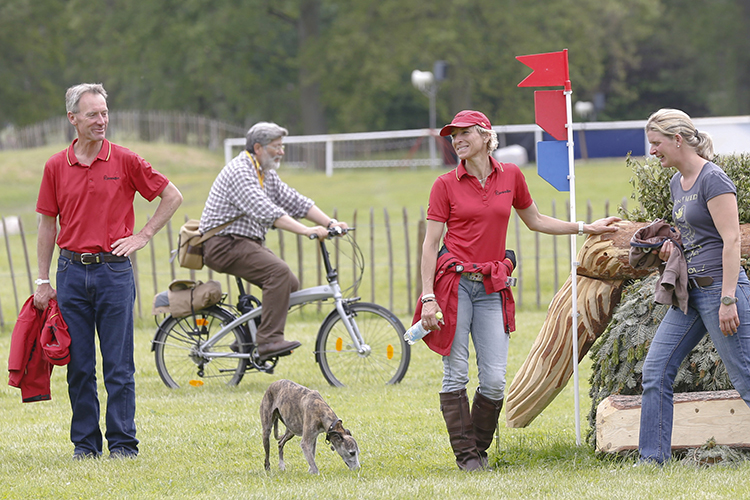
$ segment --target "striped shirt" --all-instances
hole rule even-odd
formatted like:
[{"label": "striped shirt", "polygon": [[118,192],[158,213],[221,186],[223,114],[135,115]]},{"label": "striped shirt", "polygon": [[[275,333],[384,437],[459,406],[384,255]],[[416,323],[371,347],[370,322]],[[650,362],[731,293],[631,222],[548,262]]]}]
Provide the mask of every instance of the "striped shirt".
[{"label": "striped shirt", "polygon": [[304,217],[314,204],[313,200],[302,195],[282,181],[275,170],[265,170],[261,179],[254,164],[254,159],[243,151],[222,169],[213,184],[201,216],[200,229],[204,233],[233,219],[240,217],[218,234],[234,234],[264,241],[267,230],[272,228],[275,220],[286,214],[297,219]]}]

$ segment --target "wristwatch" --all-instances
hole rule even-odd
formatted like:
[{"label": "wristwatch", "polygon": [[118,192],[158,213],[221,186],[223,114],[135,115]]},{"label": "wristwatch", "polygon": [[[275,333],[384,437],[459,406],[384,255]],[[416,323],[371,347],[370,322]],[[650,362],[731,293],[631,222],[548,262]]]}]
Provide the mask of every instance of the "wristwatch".
[{"label": "wristwatch", "polygon": [[333,225],[338,223],[337,219],[331,218],[327,226],[329,228]]},{"label": "wristwatch", "polygon": [[38,286],[42,285],[43,284],[49,284],[51,280],[47,279],[43,279],[37,278],[34,283]]},{"label": "wristwatch", "polygon": [[722,304],[729,306],[738,302],[738,298],[737,297],[723,296],[721,299]]}]

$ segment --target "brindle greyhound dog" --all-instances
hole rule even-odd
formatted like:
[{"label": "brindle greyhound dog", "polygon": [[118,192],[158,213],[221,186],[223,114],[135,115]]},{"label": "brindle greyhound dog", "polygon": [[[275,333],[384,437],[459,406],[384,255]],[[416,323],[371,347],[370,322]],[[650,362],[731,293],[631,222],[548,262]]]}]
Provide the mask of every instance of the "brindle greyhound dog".
[{"label": "brindle greyhound dog", "polygon": [[[359,468],[359,451],[357,443],[349,431],[343,427],[342,422],[323,399],[318,392],[288,380],[279,380],[269,386],[262,399],[260,407],[260,415],[262,427],[262,436],[265,453],[265,469],[270,469],[269,455],[270,451],[270,433],[273,426],[274,436],[278,441],[279,457],[279,468],[284,471],[283,447],[294,435],[301,436],[301,448],[308,463],[310,473],[317,474],[319,470],[314,461],[318,434],[326,433],[326,441],[330,443],[332,450],[337,451],[347,465],[352,470]],[[285,435],[278,437],[278,423],[279,419],[286,427]]]}]

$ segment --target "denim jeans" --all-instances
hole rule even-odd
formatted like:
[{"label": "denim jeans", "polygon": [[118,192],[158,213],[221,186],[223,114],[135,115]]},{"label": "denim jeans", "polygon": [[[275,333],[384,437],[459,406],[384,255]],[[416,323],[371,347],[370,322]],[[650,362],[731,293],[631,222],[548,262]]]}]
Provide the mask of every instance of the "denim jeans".
[{"label": "denim jeans", "polygon": [[750,282],[744,272],[741,271],[736,293],[740,326],[734,335],[726,336],[720,331],[718,315],[721,295],[721,283],[690,289],[689,306],[687,315],[675,307],[670,308],[658,328],[645,360],[643,368],[643,392],[639,439],[640,459],[662,463],[670,458],[673,421],[673,383],[680,365],[684,359],[708,331],[713,342],[726,367],[732,383],[745,402],[750,406]]},{"label": "denim jeans", "polygon": [[133,314],[135,287],[131,261],[84,265],[59,256],[56,278],[58,304],[71,336],[70,362],[67,366],[67,380],[72,413],[70,437],[77,453],[102,453],[102,436],[99,425],[100,407],[97,390],[95,330],[98,334],[102,361],[102,370],[107,396],[106,421],[106,437],[110,451],[129,455],[138,453],[135,424],[135,399],[133,325]]},{"label": "denim jeans", "polygon": [[477,359],[479,389],[482,395],[492,400],[499,400],[504,398],[505,379],[510,335],[504,331],[502,300],[499,293],[486,294],[483,282],[470,281],[466,276],[462,276],[458,289],[458,306],[455,336],[452,345],[450,354],[443,357],[444,372],[441,392],[449,392],[465,389],[469,381],[469,335],[474,344]]}]

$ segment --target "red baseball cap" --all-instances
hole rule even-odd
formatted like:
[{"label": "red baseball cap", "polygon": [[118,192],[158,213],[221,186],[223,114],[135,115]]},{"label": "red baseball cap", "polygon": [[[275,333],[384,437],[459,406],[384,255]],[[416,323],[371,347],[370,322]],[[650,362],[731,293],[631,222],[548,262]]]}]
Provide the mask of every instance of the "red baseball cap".
[{"label": "red baseball cap", "polygon": [[456,114],[451,123],[443,127],[440,132],[440,136],[447,136],[451,134],[454,128],[464,128],[478,125],[485,129],[491,129],[492,125],[486,116],[482,113],[478,111],[468,110],[463,110]]}]

